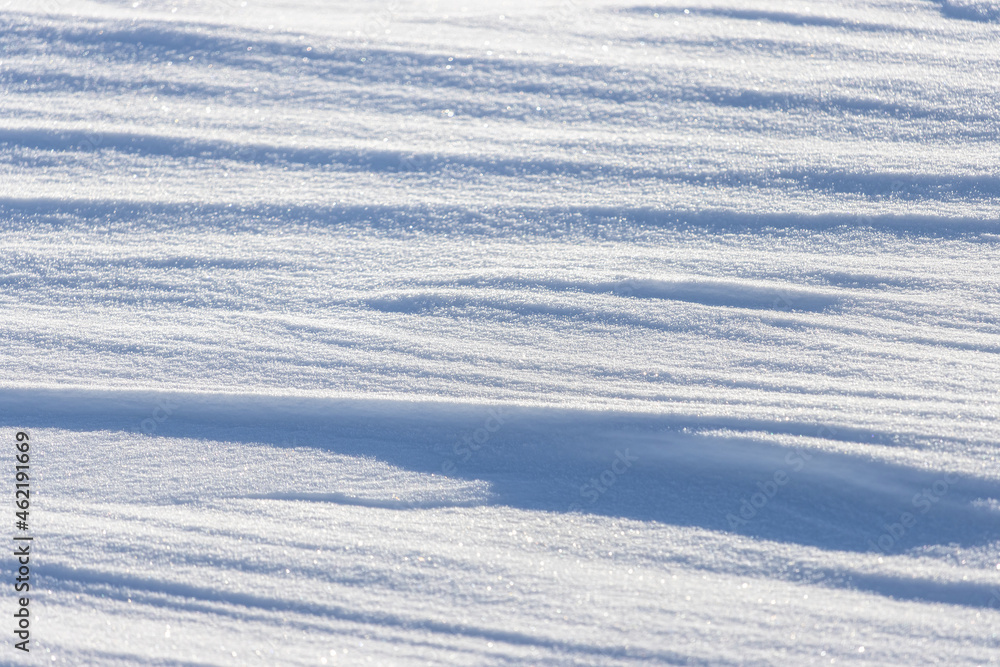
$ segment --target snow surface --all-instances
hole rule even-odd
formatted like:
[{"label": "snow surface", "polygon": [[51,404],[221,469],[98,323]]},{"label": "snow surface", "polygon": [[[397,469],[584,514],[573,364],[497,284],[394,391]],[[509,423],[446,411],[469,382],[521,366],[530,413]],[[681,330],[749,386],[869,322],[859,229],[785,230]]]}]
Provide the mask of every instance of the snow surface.
[{"label": "snow surface", "polygon": [[501,664],[994,664],[1000,662],[1000,163],[1000,13],[992,0],[673,1],[411,2],[41,0],[0,2],[0,277],[0,432],[11,457],[15,430],[29,430],[35,455],[33,653],[19,656],[7,630],[0,664],[132,665]]}]

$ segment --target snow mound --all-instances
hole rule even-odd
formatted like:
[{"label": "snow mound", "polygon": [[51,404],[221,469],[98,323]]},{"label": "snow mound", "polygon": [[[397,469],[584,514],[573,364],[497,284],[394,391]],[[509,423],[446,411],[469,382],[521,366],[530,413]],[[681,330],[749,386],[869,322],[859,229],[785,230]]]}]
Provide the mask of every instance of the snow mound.
[{"label": "snow mound", "polygon": [[943,0],[943,12],[950,17],[985,22],[1000,22],[1000,3],[995,0]]}]

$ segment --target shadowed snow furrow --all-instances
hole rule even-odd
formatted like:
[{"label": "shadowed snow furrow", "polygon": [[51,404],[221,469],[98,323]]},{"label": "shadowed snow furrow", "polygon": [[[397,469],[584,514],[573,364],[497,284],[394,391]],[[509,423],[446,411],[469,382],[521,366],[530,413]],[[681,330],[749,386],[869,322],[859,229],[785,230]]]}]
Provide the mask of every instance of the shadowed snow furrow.
[{"label": "shadowed snow furrow", "polygon": [[660,6],[630,6],[623,11],[644,15],[652,14],[657,17],[696,16],[710,16],[737,19],[747,21],[765,21],[799,27],[826,27],[882,33],[898,31],[902,26],[885,23],[874,23],[855,18],[842,18],[834,16],[822,16],[811,14],[808,10],[803,12],[773,11],[754,9],[741,9],[702,7],[688,8],[666,5]]},{"label": "shadowed snow furrow", "polygon": [[1000,3],[995,0],[938,0],[942,5],[944,15],[956,18],[984,22],[1000,22]]}]

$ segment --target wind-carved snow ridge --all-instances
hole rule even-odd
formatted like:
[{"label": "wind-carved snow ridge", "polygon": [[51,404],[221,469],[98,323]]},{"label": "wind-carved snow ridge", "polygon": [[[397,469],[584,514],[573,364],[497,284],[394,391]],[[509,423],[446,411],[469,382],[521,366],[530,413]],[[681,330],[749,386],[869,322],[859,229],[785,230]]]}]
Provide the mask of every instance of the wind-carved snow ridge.
[{"label": "wind-carved snow ridge", "polygon": [[[667,278],[645,277],[624,277],[618,280],[604,281],[588,281],[520,276],[499,276],[495,277],[463,277],[441,284],[485,288],[494,287],[504,289],[532,288],[558,292],[605,294],[640,299],[673,300],[705,305],[737,308],[820,311],[837,306],[841,300],[841,296],[833,292],[776,282],[741,280],[722,280],[710,277],[682,276]],[[431,303],[434,298],[430,293],[395,297],[402,307],[408,302],[415,305]]]},{"label": "wind-carved snow ridge", "polygon": [[945,14],[952,17],[969,20],[987,22],[1000,22],[1000,3],[996,0],[940,0]]}]

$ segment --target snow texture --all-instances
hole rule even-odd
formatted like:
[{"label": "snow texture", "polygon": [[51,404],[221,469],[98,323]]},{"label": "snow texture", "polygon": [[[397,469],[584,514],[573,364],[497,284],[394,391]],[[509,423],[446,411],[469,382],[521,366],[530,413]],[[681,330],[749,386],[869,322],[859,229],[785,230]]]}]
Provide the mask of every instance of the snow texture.
[{"label": "snow texture", "polygon": [[993,0],[675,1],[321,2],[317,0],[53,0],[6,3],[0,18],[0,431],[10,463],[16,430],[29,431],[33,449],[33,653],[18,653],[8,632],[0,664],[122,665],[513,664],[983,665],[1000,663],[1000,104],[1000,11]]}]

